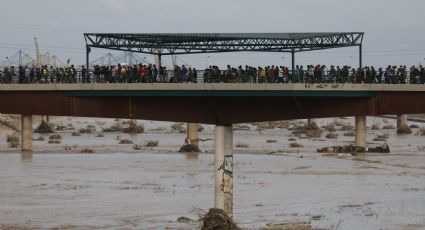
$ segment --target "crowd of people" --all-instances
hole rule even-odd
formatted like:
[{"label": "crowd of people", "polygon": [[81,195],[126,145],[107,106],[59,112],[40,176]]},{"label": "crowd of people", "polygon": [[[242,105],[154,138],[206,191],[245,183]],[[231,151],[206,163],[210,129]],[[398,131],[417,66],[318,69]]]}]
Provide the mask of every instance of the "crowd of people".
[{"label": "crowd of people", "polygon": [[422,66],[417,67],[413,66],[409,69],[405,66],[389,66],[385,68],[366,67],[357,69],[346,66],[341,67],[337,66],[330,66],[330,68],[324,65],[309,65],[305,68],[301,65],[297,65],[293,72],[284,66],[275,66],[274,65],[264,67],[240,66],[236,68],[229,66],[223,71],[216,66],[211,66],[204,71],[204,82],[231,82],[270,83],[367,83],[404,84],[408,83],[413,84],[425,84],[425,68]]},{"label": "crowd of people", "polygon": [[134,65],[123,65],[119,64],[116,66],[102,66],[96,65],[88,72],[84,65],[77,70],[74,65],[64,68],[55,68],[52,66],[49,67],[45,65],[41,66],[22,66],[16,67],[12,66],[4,67],[2,71],[0,67],[0,83],[86,83],[150,83],[159,82],[163,83],[170,82],[195,82],[198,77],[198,71],[194,68],[176,65],[172,71],[168,70],[164,65],[158,68],[155,64],[142,65],[144,64]]},{"label": "crowd of people", "polygon": [[2,71],[0,71],[0,83],[45,83],[50,82],[73,83],[77,83],[77,76],[78,72],[73,65],[65,68],[55,68],[52,66],[43,65],[38,67],[34,66],[30,67],[26,66],[20,66],[16,68],[14,66],[4,67]]},{"label": "crowd of people", "polygon": [[77,69],[72,65],[65,68],[55,68],[51,66],[25,66],[13,67],[15,66],[4,67],[0,72],[0,83],[153,83],[157,82],[164,83],[196,82],[215,83],[331,83],[355,83],[408,84],[425,84],[425,69],[422,65],[417,67],[413,66],[408,69],[406,66],[388,66],[385,68],[366,67],[362,68],[353,68],[349,66],[341,66],[309,65],[305,68],[301,65],[297,65],[293,71],[287,67],[274,65],[262,67],[243,66],[233,67],[229,65],[224,69],[221,69],[217,66],[210,66],[203,71],[199,71],[195,68],[175,65],[173,69],[169,70],[163,66],[159,67],[153,64],[125,65],[118,64],[117,66],[93,66],[88,73],[84,65]]}]

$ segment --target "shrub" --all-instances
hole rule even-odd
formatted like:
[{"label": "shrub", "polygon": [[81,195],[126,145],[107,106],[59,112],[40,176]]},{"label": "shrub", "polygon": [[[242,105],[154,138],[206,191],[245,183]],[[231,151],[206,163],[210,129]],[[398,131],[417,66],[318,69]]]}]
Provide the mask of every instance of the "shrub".
[{"label": "shrub", "polygon": [[386,134],[378,135],[372,140],[375,141],[385,141],[389,138],[389,134],[385,133]]},{"label": "shrub", "polygon": [[20,139],[18,134],[16,133],[12,133],[14,134],[7,135],[7,140],[6,140],[9,145],[10,148],[16,148],[20,145],[19,144]]},{"label": "shrub", "polygon": [[103,132],[119,132],[123,131],[123,126],[121,125],[122,124],[117,122],[115,123],[109,128],[107,128],[103,129]]},{"label": "shrub", "polygon": [[240,143],[236,144],[236,147],[239,148],[247,148],[250,146],[248,144]]},{"label": "shrub", "polygon": [[175,123],[171,126],[171,128],[173,131],[178,131],[180,133],[184,133],[186,132],[186,128],[183,125],[183,123],[179,122]]},{"label": "shrub", "polygon": [[162,127],[158,127],[154,128],[148,130],[150,131],[157,132],[162,132],[166,131],[166,128]]},{"label": "shrub", "polygon": [[67,124],[67,128],[66,126],[65,130],[75,130],[75,127],[71,124]]},{"label": "shrub", "polygon": [[384,125],[382,129],[388,129],[386,130],[390,129],[394,129],[396,128],[392,125],[390,124],[388,125]]},{"label": "shrub", "polygon": [[51,139],[47,142],[50,144],[60,144],[61,143],[61,139]]},{"label": "shrub", "polygon": [[290,147],[293,148],[300,148],[304,147],[304,146],[295,142],[291,143],[290,142]]},{"label": "shrub", "polygon": [[124,139],[120,140],[119,144],[133,144],[133,141],[128,139]]},{"label": "shrub", "polygon": [[52,133],[53,131],[51,126],[50,128],[50,126],[46,121],[42,120],[40,124],[34,131],[34,132],[39,133]]},{"label": "shrub", "polygon": [[103,133],[99,133],[95,136],[98,137],[105,137]]},{"label": "shrub", "polygon": [[203,132],[204,131],[204,127],[202,125],[198,124],[198,132]]},{"label": "shrub", "polygon": [[327,131],[330,132],[335,132],[336,130],[336,126],[334,122],[330,123],[322,127]]},{"label": "shrub", "polygon": [[81,136],[81,134],[77,132],[73,132],[72,135],[73,136]]},{"label": "shrub", "polygon": [[412,132],[412,131],[409,126],[405,125],[402,126],[398,128],[397,129],[397,134],[411,134]]},{"label": "shrub", "polygon": [[113,132],[115,131],[111,128],[104,128],[103,127],[102,132]]},{"label": "shrub", "polygon": [[237,124],[233,125],[233,130],[240,130],[249,131],[250,129],[250,127],[246,124]]},{"label": "shrub", "polygon": [[150,140],[146,142],[145,145],[147,147],[157,147],[159,145],[159,141],[155,140]]},{"label": "shrub", "polygon": [[371,130],[380,130],[380,128],[379,124],[375,123],[374,123],[371,128]]},{"label": "shrub", "polygon": [[142,149],[142,145],[140,144],[134,144],[133,147],[134,150],[141,150]]},{"label": "shrub", "polygon": [[59,134],[53,134],[49,136],[49,139],[52,140],[58,140],[62,139],[62,136]]},{"label": "shrub", "polygon": [[266,140],[266,143],[277,143],[277,140]]},{"label": "shrub", "polygon": [[354,131],[350,131],[345,133],[344,132],[344,136],[351,137],[355,136],[355,132]]},{"label": "shrub", "polygon": [[299,137],[299,136],[304,135],[310,138],[320,138],[323,131],[318,127],[316,123],[313,123],[302,126],[295,126],[293,129],[292,134]]},{"label": "shrub", "polygon": [[85,127],[87,128],[80,128],[79,131],[81,133],[88,134],[92,133],[92,129]]},{"label": "shrub", "polygon": [[95,151],[93,149],[85,148],[81,150],[80,153],[95,153]]},{"label": "shrub", "polygon": [[376,142],[381,141],[385,141],[388,139],[381,136],[378,136],[374,138],[373,141],[378,141]]},{"label": "shrub", "polygon": [[7,138],[7,143],[15,142],[19,142],[20,139],[18,134],[17,133],[13,133],[9,135],[8,133]]},{"label": "shrub", "polygon": [[144,128],[143,124],[140,124],[138,123],[134,120],[130,120],[128,123],[128,127],[124,128],[123,131],[123,132],[128,133],[142,133],[144,132]]},{"label": "shrub", "polygon": [[11,148],[17,148],[19,145],[19,143],[11,142],[9,144],[10,149]]},{"label": "shrub", "polygon": [[36,141],[43,141],[46,139],[42,136],[37,137],[39,138],[33,139]]},{"label": "shrub", "polygon": [[268,122],[269,128],[275,128],[284,129],[288,129],[291,124],[291,121],[283,120],[281,121],[272,121]]},{"label": "shrub", "polygon": [[66,128],[67,127],[62,124],[57,124],[55,128],[54,129],[58,131],[64,131]]},{"label": "shrub", "polygon": [[344,124],[344,126],[343,124],[339,130],[342,131],[350,131],[354,130],[354,127],[352,125],[348,124]]},{"label": "shrub", "polygon": [[328,139],[337,139],[338,138],[338,134],[334,133],[335,132],[331,132],[327,134],[326,137]]}]

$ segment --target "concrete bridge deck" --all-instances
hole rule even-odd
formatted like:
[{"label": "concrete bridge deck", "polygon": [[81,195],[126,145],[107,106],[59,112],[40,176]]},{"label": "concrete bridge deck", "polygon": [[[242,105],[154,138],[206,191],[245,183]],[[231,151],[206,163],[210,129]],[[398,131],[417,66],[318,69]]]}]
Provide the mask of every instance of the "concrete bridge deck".
[{"label": "concrete bridge deck", "polygon": [[94,117],[129,118],[213,124],[228,124],[248,122],[345,116],[356,116],[425,113],[425,86],[421,85],[344,84],[245,84],[184,83],[170,84],[157,83],[151,84],[22,84],[0,85],[0,113],[69,116]]}]

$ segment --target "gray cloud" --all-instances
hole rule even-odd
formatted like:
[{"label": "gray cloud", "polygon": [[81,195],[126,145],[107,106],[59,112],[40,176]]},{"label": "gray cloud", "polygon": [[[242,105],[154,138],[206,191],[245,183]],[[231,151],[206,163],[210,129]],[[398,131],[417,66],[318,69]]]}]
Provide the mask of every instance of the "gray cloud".
[{"label": "gray cloud", "polygon": [[[70,58],[77,64],[84,64],[84,40],[82,34],[86,32],[132,32],[136,33],[159,32],[291,32],[366,31],[364,43],[364,62],[369,65],[402,64],[425,64],[425,26],[422,19],[425,2],[421,0],[357,0],[261,0],[218,0],[212,1],[196,0],[74,0],[0,0],[3,10],[0,16],[0,29],[2,36],[0,40],[0,60],[14,53],[20,48],[33,55],[33,36],[38,37],[42,51],[47,51],[58,56],[63,60]],[[203,67],[207,61],[212,64],[248,64],[257,65],[289,63],[289,55],[263,53],[265,54],[229,54],[213,55],[207,60],[207,55],[180,56],[183,61],[198,67]],[[308,53],[297,55],[297,61],[301,64],[317,63],[330,64],[357,64],[357,49],[349,48],[321,52]],[[92,59],[110,51],[104,50],[93,50]]]}]

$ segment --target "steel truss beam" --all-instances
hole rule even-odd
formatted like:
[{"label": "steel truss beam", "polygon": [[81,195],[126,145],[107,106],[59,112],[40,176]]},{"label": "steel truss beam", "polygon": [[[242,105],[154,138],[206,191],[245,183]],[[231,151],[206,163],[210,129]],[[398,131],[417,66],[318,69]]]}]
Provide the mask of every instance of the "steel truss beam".
[{"label": "steel truss beam", "polygon": [[235,52],[249,51],[252,52],[288,52],[292,53],[317,50],[357,46],[361,46],[363,39],[364,33],[354,32],[349,32],[345,33],[279,33],[249,34],[245,33],[237,34],[228,33],[214,34],[129,34],[107,33],[88,33],[84,34],[87,47],[101,48],[137,52],[158,55],[170,55],[200,53]]}]

